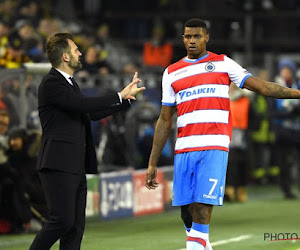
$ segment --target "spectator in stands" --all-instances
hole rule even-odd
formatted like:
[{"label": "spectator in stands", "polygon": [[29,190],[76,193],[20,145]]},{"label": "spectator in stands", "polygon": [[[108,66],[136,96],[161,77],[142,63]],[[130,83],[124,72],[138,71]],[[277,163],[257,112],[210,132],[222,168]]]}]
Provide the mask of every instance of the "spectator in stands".
[{"label": "spectator in stands", "polygon": [[[46,42],[50,36],[60,31],[60,26],[59,22],[56,19],[52,18],[42,18],[42,20],[41,18],[37,27],[37,32],[40,37],[41,37],[43,46],[43,51],[47,50],[46,49]],[[45,61],[47,61],[46,58]]]},{"label": "spectator in stands", "polygon": [[8,37],[11,29],[9,24],[8,22],[4,20],[0,20],[0,56],[4,53],[5,49],[5,47],[8,41]]},{"label": "spectator in stands", "polygon": [[129,76],[130,76],[135,72],[139,72],[140,70],[137,64],[133,63],[128,63],[124,66],[123,70],[123,74]]},{"label": "spectator in stands", "polygon": [[0,57],[0,68],[4,68],[11,69],[19,68],[23,63],[27,62],[31,61],[30,60],[29,56],[25,53],[22,47],[23,43],[21,38],[18,34],[14,33],[9,35],[7,44],[6,45],[5,52]]},{"label": "spectator in stands", "polygon": [[44,42],[44,47],[45,49],[46,42],[49,37],[56,33],[60,32],[61,28],[61,22],[57,19],[54,17],[48,18],[50,17],[45,17],[41,19],[40,19],[39,23],[37,27],[37,33],[43,38]]},{"label": "spectator in stands", "polygon": [[146,42],[145,43],[143,47],[143,65],[149,67],[155,68],[155,67],[161,70],[162,70],[171,64],[173,56],[173,45],[169,42],[165,40],[164,33],[165,32],[163,27],[161,26],[156,26],[153,30],[153,35],[151,40]]},{"label": "spectator in stands", "polygon": [[[152,100],[145,100],[142,102],[137,103],[126,113],[125,128],[125,138],[126,150],[125,152],[127,161],[129,165],[137,169],[146,168],[148,165],[148,160],[150,155],[154,133],[155,124],[156,120],[159,115],[159,106]],[[164,148],[159,162],[159,166],[168,165],[172,164],[173,158],[173,149],[172,140],[168,139]]]},{"label": "spectator in stands", "polygon": [[33,26],[29,21],[25,20],[19,20],[16,24],[16,32],[18,36],[22,39],[22,47],[24,51],[25,54],[28,55],[33,62],[41,62],[44,56],[43,47],[43,42],[42,38],[39,34],[34,31],[34,27]]},{"label": "spectator in stands", "polygon": [[105,51],[106,44],[107,46],[110,39],[110,29],[108,25],[109,24],[103,23],[98,28],[96,35],[96,40],[98,44],[102,47],[103,51],[103,55],[100,55],[104,58],[106,58],[108,54],[108,51]]},{"label": "spectator in stands", "polygon": [[10,119],[7,111],[5,110],[0,110],[0,165],[7,163],[8,160],[7,155],[7,151],[9,147],[8,144],[8,140],[7,133]]},{"label": "spectator in stands", "polygon": [[10,128],[16,126],[20,125],[20,117],[19,110],[20,112],[19,106],[20,108],[19,97],[19,80],[17,79],[12,79],[4,82],[2,82],[2,89],[1,87],[2,95],[2,101],[5,106],[5,108],[9,114],[10,116],[10,121],[9,126]]},{"label": "spectator in stands", "polygon": [[20,97],[20,84],[19,77],[17,74],[14,79],[8,80],[2,83],[2,96],[3,94],[2,100],[5,105],[7,110],[10,115],[10,127],[19,126],[20,124],[21,118],[24,114],[21,113],[22,110],[20,108],[21,105],[25,105],[27,110],[27,114],[25,115],[30,116],[31,112],[37,109],[37,99],[35,95],[34,90],[31,89],[30,83],[30,79],[29,75],[28,77],[29,78],[24,80],[26,81],[21,84],[25,84],[26,90],[25,95],[26,93],[26,97],[25,102],[27,103],[22,103]]},{"label": "spectator in stands", "polygon": [[21,177],[23,190],[31,206],[38,210],[45,218],[47,215],[46,203],[39,178],[36,170],[36,166],[37,156],[40,148],[41,140],[41,131],[28,131],[24,129],[18,128],[14,128],[9,131],[9,144],[8,157],[10,166],[16,170]]},{"label": "spectator in stands", "polygon": [[42,18],[39,22],[39,23],[37,27],[37,33],[41,36],[43,40],[44,47],[45,49],[46,41],[50,35],[51,35],[53,31],[52,30],[52,23],[51,19],[47,18]]},{"label": "spectator in stands", "polygon": [[104,23],[99,26],[99,27],[96,34],[96,44],[100,45],[101,46],[101,50],[100,57],[102,60],[106,60],[108,64],[112,67],[113,71],[118,73],[122,73],[127,64],[136,63],[138,56],[133,50],[131,50],[115,39],[113,39],[110,35],[110,28],[108,24]]},{"label": "spectator in stands", "polygon": [[[297,197],[292,191],[293,178],[292,177],[292,169],[296,166],[299,172],[299,167],[298,160],[294,157],[299,156],[300,136],[300,103],[298,99],[274,99],[271,110],[272,120],[272,127],[275,134],[275,147],[274,156],[280,169],[280,186],[283,192],[285,198],[289,198],[292,199]],[[299,83],[297,83],[296,78],[297,67],[294,61],[288,58],[284,58],[278,62],[278,76],[276,76],[275,80],[278,84],[289,88],[300,89]],[[299,177],[297,177],[297,182],[299,182]]]},{"label": "spectator in stands", "polygon": [[78,35],[74,36],[74,39],[78,45],[81,51],[86,52],[90,46],[95,46],[96,42],[96,40],[95,35],[93,30],[85,30],[83,27],[83,32],[80,32]]},{"label": "spectator in stands", "polygon": [[37,27],[38,24],[43,15],[43,12],[39,5],[37,1],[33,0],[29,0],[31,1],[22,1],[22,4],[18,12],[18,19],[25,19],[29,21],[33,24],[34,27]]},{"label": "spectator in stands", "polygon": [[228,161],[228,167],[226,180],[225,197],[230,201],[234,201],[245,202],[247,199],[247,191],[249,166],[248,161],[248,136],[247,132],[248,124],[248,118],[250,103],[250,95],[253,93],[248,90],[239,88],[232,84],[230,86],[230,103],[232,118],[232,124],[233,128],[232,133],[232,137],[230,145],[230,151]]},{"label": "spectator in stands", "polygon": [[9,226],[9,230],[7,232],[11,231],[14,232],[22,232],[28,228],[31,217],[30,206],[25,196],[22,179],[17,170],[12,167],[9,163],[8,158],[9,141],[7,133],[9,125],[9,116],[6,110],[1,110],[0,113],[0,218],[6,222]]},{"label": "spectator in stands", "polygon": [[18,1],[4,0],[0,2],[0,19],[8,21],[13,22],[15,21],[18,15],[18,8],[20,3]]},{"label": "spectator in stands", "polygon": [[99,74],[103,76],[107,75],[113,72],[112,68],[110,66],[106,61],[105,59],[100,59],[100,51],[99,47],[94,45],[94,46],[89,47],[84,54],[82,62],[82,68],[77,74],[78,76],[83,77],[87,77],[91,75],[94,75]]},{"label": "spectator in stands", "polygon": [[[252,176],[255,184],[265,184],[270,183],[274,184],[278,182],[279,172],[279,167],[272,164],[272,160],[271,155],[272,149],[274,145],[274,134],[271,130],[271,126],[270,121],[271,118],[270,113],[270,102],[272,102],[271,98],[266,97],[257,93],[255,93],[252,98],[250,107],[249,118],[249,124],[248,128],[250,136],[249,138],[250,140],[249,156],[250,164],[252,168]],[[268,70],[263,69],[258,72],[258,78],[268,81],[270,80]]]},{"label": "spectator in stands", "polygon": [[[99,22],[99,18],[101,18],[103,13],[102,12],[104,8],[104,6],[108,1],[91,0],[87,1],[76,0],[74,1],[69,1],[74,4],[74,8],[77,12],[77,17],[78,15],[80,19],[85,20],[88,26],[93,26]],[[114,2],[115,7],[119,5],[119,3],[118,2]]]},{"label": "spectator in stands", "polygon": [[[139,136],[138,141],[138,150],[139,156],[137,160],[137,166],[136,168],[146,169],[148,166],[148,160],[150,156],[154,134],[156,124],[156,120],[154,121],[150,119],[148,122],[148,120],[140,121],[141,123],[144,122],[144,129],[142,130],[142,134]],[[173,146],[169,137],[162,151],[158,164],[158,166],[164,166],[173,165]]]},{"label": "spectator in stands", "polygon": [[99,146],[97,150],[97,158],[98,162],[102,165],[100,169],[104,172],[114,170],[117,166],[117,169],[122,168],[126,168],[130,165],[128,161],[127,149],[128,145],[126,139],[127,131],[125,127],[127,110],[126,111],[114,114],[113,115],[101,120],[100,137]]}]

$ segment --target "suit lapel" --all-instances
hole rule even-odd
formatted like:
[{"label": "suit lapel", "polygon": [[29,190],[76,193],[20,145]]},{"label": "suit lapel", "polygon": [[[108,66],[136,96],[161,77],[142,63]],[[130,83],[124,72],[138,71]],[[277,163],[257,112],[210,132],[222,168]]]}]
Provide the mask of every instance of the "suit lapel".
[{"label": "suit lapel", "polygon": [[61,73],[54,68],[51,68],[50,72],[48,72],[52,75],[54,75],[60,78],[61,78],[63,84],[67,85],[70,88],[74,90],[75,90],[76,93],[81,93],[78,85],[74,80],[72,81],[76,83],[74,84],[73,82],[73,86],[71,85]]}]

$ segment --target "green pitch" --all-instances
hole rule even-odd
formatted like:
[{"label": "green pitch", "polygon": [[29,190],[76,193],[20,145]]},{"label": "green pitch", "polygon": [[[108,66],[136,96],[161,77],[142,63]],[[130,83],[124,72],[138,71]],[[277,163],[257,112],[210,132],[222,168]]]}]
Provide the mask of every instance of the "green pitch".
[{"label": "green pitch", "polygon": [[[278,187],[255,187],[250,189],[249,194],[249,201],[244,204],[231,204],[227,203],[222,207],[215,207],[210,228],[210,239],[213,244],[214,250],[223,249],[221,250],[247,249],[251,250],[266,249],[276,250],[277,249],[296,250],[300,249],[300,240],[272,241],[268,239],[264,240],[264,233],[280,234],[278,233],[289,234],[296,233],[300,238],[300,199],[296,200],[284,200]],[[104,222],[97,219],[99,218],[89,218],[87,221],[86,230],[82,245],[82,250],[151,250],[155,249],[160,250],[173,250],[184,249],[186,237],[180,217],[180,213],[177,208],[169,212],[141,217],[118,220]],[[2,235],[0,238],[0,250],[21,250],[28,249],[34,235]],[[58,250],[58,243],[51,249]]]}]

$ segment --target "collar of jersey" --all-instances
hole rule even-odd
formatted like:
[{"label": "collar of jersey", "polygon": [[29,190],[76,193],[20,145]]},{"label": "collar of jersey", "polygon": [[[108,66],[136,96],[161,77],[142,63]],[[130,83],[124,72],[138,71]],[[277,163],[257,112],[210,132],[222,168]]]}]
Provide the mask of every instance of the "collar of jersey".
[{"label": "collar of jersey", "polygon": [[209,55],[209,51],[207,54],[195,60],[196,59],[190,59],[186,57],[184,59],[185,62],[194,63],[198,62],[208,57]]}]

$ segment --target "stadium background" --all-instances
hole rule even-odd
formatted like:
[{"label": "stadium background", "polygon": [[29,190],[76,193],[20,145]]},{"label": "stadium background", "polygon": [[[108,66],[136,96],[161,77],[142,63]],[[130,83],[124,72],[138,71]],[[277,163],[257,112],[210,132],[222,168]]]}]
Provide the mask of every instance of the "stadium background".
[{"label": "stadium background", "polygon": [[[101,26],[105,23],[109,28],[109,42],[113,52],[106,58],[113,69],[111,74],[103,75],[93,74],[76,76],[83,93],[90,96],[106,92],[119,90],[131,78],[132,72],[137,69],[147,89],[143,96],[139,96],[131,112],[93,124],[95,144],[97,148],[100,176],[88,176],[88,183],[87,228],[82,247],[84,249],[184,249],[185,236],[178,210],[170,207],[172,184],[172,167],[169,160],[160,166],[159,175],[160,188],[150,194],[143,185],[145,173],[139,139],[149,124],[153,123],[159,113],[161,67],[150,67],[143,64],[142,53],[144,43],[152,38],[152,29],[158,26],[164,29],[166,39],[172,43],[174,50],[172,61],[178,60],[185,55],[181,37],[184,23],[189,18],[198,17],[207,21],[212,36],[207,50],[226,54],[248,69],[255,75],[262,69],[267,71],[272,80],[278,72],[277,64],[280,59],[288,57],[300,64],[300,49],[299,45],[300,27],[299,15],[300,4],[297,0],[274,1],[268,0],[228,1],[170,1],[166,0],[146,1],[108,1],[102,0],[74,1],[44,1],[38,4],[36,16],[20,14],[21,7],[28,6],[36,1],[24,1],[2,0],[0,11],[1,20],[8,24],[12,31],[23,25],[24,21],[30,21],[33,25],[34,33],[39,31],[39,20],[44,19],[52,20],[53,31],[69,31],[73,33],[83,53],[92,42]],[[296,233],[300,235],[298,223],[298,213],[299,200],[284,200],[276,183],[255,183],[250,175],[249,200],[245,203],[225,203],[225,207],[215,208],[211,226],[211,240],[215,245],[215,249],[300,249],[300,242],[296,240],[279,241],[273,242],[264,238],[264,233]],[[1,97],[13,96],[14,109],[9,110],[12,120],[11,127],[17,126],[31,130],[40,130],[36,109],[36,89],[42,77],[50,68],[44,52],[30,61],[13,68],[2,66],[0,74]],[[0,249],[27,249],[34,235],[30,234],[20,235],[0,235]],[[170,139],[170,146],[174,142],[176,129],[174,126]],[[128,143],[133,137],[136,143]],[[295,183],[300,180],[294,179]]]}]

